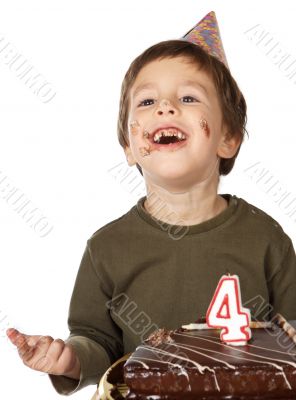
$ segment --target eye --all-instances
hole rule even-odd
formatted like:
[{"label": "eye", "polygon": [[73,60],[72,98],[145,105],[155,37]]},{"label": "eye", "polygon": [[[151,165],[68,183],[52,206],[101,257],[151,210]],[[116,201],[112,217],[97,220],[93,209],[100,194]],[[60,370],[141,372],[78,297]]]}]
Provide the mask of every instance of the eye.
[{"label": "eye", "polygon": [[147,104],[147,102],[152,102],[155,100],[151,99],[145,99],[139,103],[138,107],[143,106],[151,105],[152,104]]},{"label": "eye", "polygon": [[191,96],[183,96],[182,99],[190,99],[194,101],[183,101],[186,103],[198,102],[200,101],[195,98]]}]

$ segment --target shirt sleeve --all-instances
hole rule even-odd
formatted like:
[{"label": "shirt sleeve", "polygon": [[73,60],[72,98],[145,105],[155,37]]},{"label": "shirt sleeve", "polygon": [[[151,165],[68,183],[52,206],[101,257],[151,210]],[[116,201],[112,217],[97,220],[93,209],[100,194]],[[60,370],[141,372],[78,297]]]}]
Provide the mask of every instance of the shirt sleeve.
[{"label": "shirt sleeve", "polygon": [[271,309],[271,315],[273,316],[277,313],[281,313],[286,320],[296,320],[296,256],[292,241],[289,237],[288,239],[288,243],[280,265],[278,267],[276,271],[268,283],[270,295]]},{"label": "shirt sleeve", "polygon": [[90,246],[88,240],[82,259],[76,279],[70,303],[68,321],[68,325],[71,335],[65,341],[73,346],[79,359],[81,366],[81,371],[79,381],[65,376],[49,375],[50,380],[56,390],[60,394],[69,395],[74,393],[86,386],[92,384],[97,384],[99,380],[109,366],[123,355],[123,346],[121,329],[116,325],[110,316],[109,309],[106,304],[111,300],[110,285],[106,285],[100,273],[100,266],[97,261],[94,266]]}]

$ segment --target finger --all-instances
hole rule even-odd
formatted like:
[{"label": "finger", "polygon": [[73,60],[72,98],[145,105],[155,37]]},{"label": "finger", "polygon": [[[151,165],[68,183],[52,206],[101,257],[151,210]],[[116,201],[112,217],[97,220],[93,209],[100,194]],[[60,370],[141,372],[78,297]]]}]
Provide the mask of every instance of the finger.
[{"label": "finger", "polygon": [[36,337],[34,347],[39,351],[41,351],[47,353],[48,350],[51,344],[54,340],[51,336],[39,336],[39,338]]},{"label": "finger", "polygon": [[8,328],[6,331],[6,333],[11,342],[15,345],[16,345],[16,341],[19,335],[22,335],[26,340],[28,345],[31,346],[35,346],[38,341],[41,337],[41,335],[27,335],[21,332],[14,328]]},{"label": "finger", "polygon": [[15,329],[14,328],[10,328],[6,330],[6,333],[8,337],[13,344],[15,344],[16,338],[19,332]]},{"label": "finger", "polygon": [[39,339],[34,346],[29,345],[26,338],[26,335],[19,334],[19,339],[17,339],[19,353],[25,363],[32,362],[33,362],[33,358],[39,357],[37,358],[43,357],[45,356],[50,345],[53,340],[53,338],[49,336],[39,336]]},{"label": "finger", "polygon": [[24,348],[28,345],[26,341],[26,340],[25,336],[18,331],[16,330],[12,331],[14,332],[10,332],[9,337],[12,342],[18,349],[23,347]]},{"label": "finger", "polygon": [[25,337],[28,344],[28,345],[32,346],[36,346],[36,345],[42,336],[43,335],[27,335],[23,334]]},{"label": "finger", "polygon": [[9,337],[9,335],[15,333],[13,332],[18,331],[14,328],[8,328],[6,331],[6,333]]},{"label": "finger", "polygon": [[58,361],[65,347],[65,344],[63,340],[59,339],[55,339],[50,345],[47,352],[47,356],[56,362]]},{"label": "finger", "polygon": [[33,354],[33,347],[29,346],[23,334],[18,334],[15,341],[15,345],[17,346],[18,352],[23,361],[26,362],[30,360],[32,358]]},{"label": "finger", "polygon": [[76,356],[77,358],[75,351],[71,345],[67,344],[65,344],[63,351],[58,360],[57,364],[57,368],[61,371],[68,372],[74,368],[76,361]]},{"label": "finger", "polygon": [[48,373],[52,372],[57,373],[63,372],[60,368],[59,360],[65,348],[65,344],[63,340],[59,339],[55,339],[50,345],[46,354],[43,362],[47,364],[45,365],[44,363],[43,371]]},{"label": "finger", "polygon": [[46,356],[49,348],[53,340],[53,338],[49,336],[41,336],[37,342],[35,346],[29,346],[31,350],[30,352],[26,352],[23,358],[24,363],[31,368],[41,371],[45,371],[44,368],[47,368],[48,362],[47,358]]}]

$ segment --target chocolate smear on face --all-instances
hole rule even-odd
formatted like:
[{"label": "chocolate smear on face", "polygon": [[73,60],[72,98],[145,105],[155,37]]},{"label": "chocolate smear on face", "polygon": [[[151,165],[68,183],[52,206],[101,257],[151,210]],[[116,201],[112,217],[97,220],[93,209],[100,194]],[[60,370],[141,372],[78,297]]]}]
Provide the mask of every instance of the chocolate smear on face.
[{"label": "chocolate smear on face", "polygon": [[134,120],[132,121],[131,121],[129,125],[131,134],[134,136],[135,136],[139,133],[140,129],[140,125],[139,125],[138,121]]},{"label": "chocolate smear on face", "polygon": [[148,147],[141,147],[139,148],[140,154],[143,156],[141,157],[145,157],[149,155],[150,155],[151,150],[150,146]]},{"label": "chocolate smear on face", "polygon": [[208,137],[210,136],[210,132],[209,127],[207,122],[204,118],[200,120],[200,125],[203,130],[204,131],[206,136]]}]

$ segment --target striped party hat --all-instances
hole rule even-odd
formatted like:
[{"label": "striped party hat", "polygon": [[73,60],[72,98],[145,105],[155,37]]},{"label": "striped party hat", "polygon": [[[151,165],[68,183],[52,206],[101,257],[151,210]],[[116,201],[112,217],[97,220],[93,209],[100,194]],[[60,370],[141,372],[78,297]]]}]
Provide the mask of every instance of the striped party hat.
[{"label": "striped party hat", "polygon": [[181,39],[186,40],[200,46],[207,52],[211,55],[217,58],[226,65],[227,68],[229,68],[223,46],[215,13],[214,11],[211,11],[196,25],[185,34]]}]

